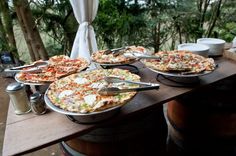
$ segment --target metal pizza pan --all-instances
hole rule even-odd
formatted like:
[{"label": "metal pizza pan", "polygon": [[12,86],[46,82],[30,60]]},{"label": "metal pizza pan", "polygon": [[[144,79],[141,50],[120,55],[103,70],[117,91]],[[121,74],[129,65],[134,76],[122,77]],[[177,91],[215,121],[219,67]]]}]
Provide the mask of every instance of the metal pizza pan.
[{"label": "metal pizza pan", "polygon": [[209,74],[213,72],[215,70],[211,71],[205,71],[198,73],[186,74],[183,72],[165,72],[156,70],[149,67],[147,67],[147,68],[156,73],[166,76],[174,77],[183,78],[188,78],[197,77]]},{"label": "metal pizza pan", "polygon": [[[91,123],[95,123],[108,119],[112,117],[120,111],[121,107],[128,103],[134,98],[136,94],[131,98],[124,103],[120,105],[115,106],[110,108],[105,109],[105,110],[88,113],[85,113],[73,112],[62,109],[58,107],[53,103],[50,100],[47,95],[48,91],[50,87],[50,86],[48,87],[44,95],[44,100],[47,106],[54,111],[68,116],[72,116],[78,123],[86,123],[90,124]],[[92,69],[90,70],[83,71],[80,73],[86,73],[97,69]]]},{"label": "metal pizza pan", "polygon": [[103,121],[112,117],[119,112],[122,105],[115,106],[104,110],[102,111],[87,113],[79,113],[67,111],[60,108],[54,105],[47,96],[48,89],[44,95],[44,99],[47,106],[54,111],[65,115],[71,116],[79,123],[94,123],[98,122]]}]

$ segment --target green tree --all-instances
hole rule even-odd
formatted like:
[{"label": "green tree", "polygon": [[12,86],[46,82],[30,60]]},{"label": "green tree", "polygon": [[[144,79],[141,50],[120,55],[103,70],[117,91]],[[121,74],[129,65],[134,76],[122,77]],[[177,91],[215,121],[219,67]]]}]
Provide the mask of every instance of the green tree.
[{"label": "green tree", "polygon": [[[2,18],[2,25],[0,27],[2,27],[1,29],[2,33],[2,37],[1,37],[3,41],[4,46],[4,50],[9,51],[14,57],[15,62],[18,63],[19,63],[19,55],[16,47],[16,43],[14,34],[13,29],[13,24],[8,3],[8,0],[3,0],[1,1],[0,2],[0,7]],[[7,37],[4,37],[5,36]]]},{"label": "green tree", "polygon": [[46,60],[48,59],[48,55],[45,48],[35,22],[31,12],[29,4],[27,0],[13,0],[14,7],[18,18],[18,21],[20,25],[24,35],[29,51],[31,58],[32,62],[33,61],[41,59]]},{"label": "green tree", "polygon": [[68,0],[60,0],[56,1],[52,0],[45,1],[41,0],[34,1],[32,5],[32,11],[33,15],[36,19],[36,21],[39,27],[40,32],[46,33],[49,39],[47,43],[45,43],[47,50],[48,48],[49,55],[62,54],[69,54],[71,50],[76,33],[77,32],[78,24],[74,16],[72,8]]}]

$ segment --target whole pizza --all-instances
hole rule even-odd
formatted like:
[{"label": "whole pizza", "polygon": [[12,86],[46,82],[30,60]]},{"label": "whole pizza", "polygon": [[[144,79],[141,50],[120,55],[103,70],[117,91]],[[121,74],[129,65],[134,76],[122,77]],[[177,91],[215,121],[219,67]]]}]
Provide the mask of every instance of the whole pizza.
[{"label": "whole pizza", "polygon": [[[78,72],[88,67],[88,62],[84,59],[83,58],[71,59],[67,56],[63,55],[57,55],[59,56],[55,56],[51,57],[48,61],[48,63],[46,66],[42,66],[38,67],[38,69],[34,71],[26,72],[32,68],[24,68],[21,72],[16,75],[16,79],[24,83],[41,83],[52,82],[60,78],[68,75],[74,73]],[[38,63],[40,61],[39,59]],[[31,67],[34,68],[36,67]]]},{"label": "whole pizza", "polygon": [[101,50],[94,53],[93,53],[91,57],[94,62],[101,64],[106,64],[111,65],[116,64],[114,65],[124,64],[128,64],[132,63],[137,60],[134,58],[126,57],[122,54],[126,53],[130,53],[135,52],[145,53],[146,51],[144,47],[140,46],[127,46],[129,47],[120,48],[120,50],[116,50],[112,51],[108,50]]},{"label": "whole pizza", "polygon": [[210,71],[214,70],[216,66],[213,59],[211,58],[206,58],[202,56],[193,53],[189,51],[185,51],[183,50],[179,51],[175,50],[176,51],[161,51],[155,54],[155,55],[159,59],[143,59],[142,62],[148,67],[155,70],[163,72],[182,72],[192,74],[200,73],[204,71]]},{"label": "whole pizza", "polygon": [[127,70],[115,68],[113,69],[97,69],[74,74],[68,76],[58,80],[49,85],[46,95],[50,102],[61,109],[72,112],[82,113],[86,113],[95,112],[107,109],[116,106],[122,105],[128,102],[137,92],[132,92],[120,93],[116,95],[100,95],[98,91],[102,88],[107,87],[117,87],[121,89],[124,88],[128,88],[137,87],[137,84],[121,83],[109,83],[104,80],[104,77],[109,76],[115,76],[124,79],[128,80],[139,81],[140,77],[137,75],[132,73]]}]

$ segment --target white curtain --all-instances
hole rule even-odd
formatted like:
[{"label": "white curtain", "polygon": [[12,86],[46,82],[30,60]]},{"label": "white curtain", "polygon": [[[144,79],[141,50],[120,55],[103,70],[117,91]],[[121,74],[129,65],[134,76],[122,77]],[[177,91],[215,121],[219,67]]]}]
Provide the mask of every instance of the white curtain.
[{"label": "white curtain", "polygon": [[73,58],[82,57],[89,61],[90,62],[91,61],[90,57],[92,52],[98,51],[97,50],[97,45],[95,37],[95,33],[93,28],[91,24],[92,22],[95,18],[97,13],[99,0],[70,0],[70,2],[72,6],[75,17],[80,25],[79,26],[73,45],[70,57]]}]

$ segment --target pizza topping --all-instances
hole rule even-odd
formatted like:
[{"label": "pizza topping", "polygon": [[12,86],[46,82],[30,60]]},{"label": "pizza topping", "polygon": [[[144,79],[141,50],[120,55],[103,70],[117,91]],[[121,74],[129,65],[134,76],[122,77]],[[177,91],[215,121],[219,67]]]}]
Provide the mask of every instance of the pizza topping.
[{"label": "pizza topping", "polygon": [[92,95],[87,95],[84,97],[85,103],[86,103],[90,106],[93,106],[94,102],[95,104],[96,99],[96,95],[94,94]]},{"label": "pizza topping", "polygon": [[107,103],[107,100],[101,100],[103,101],[99,101],[93,108],[95,110],[102,107],[103,106]]},{"label": "pizza topping", "polygon": [[85,78],[81,78],[79,77],[74,80],[77,84],[84,84],[88,82],[89,81]]},{"label": "pizza topping", "polygon": [[73,94],[73,91],[71,90],[66,90],[62,91],[59,95],[58,98],[62,99],[63,98],[66,96]]}]

